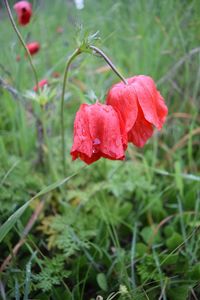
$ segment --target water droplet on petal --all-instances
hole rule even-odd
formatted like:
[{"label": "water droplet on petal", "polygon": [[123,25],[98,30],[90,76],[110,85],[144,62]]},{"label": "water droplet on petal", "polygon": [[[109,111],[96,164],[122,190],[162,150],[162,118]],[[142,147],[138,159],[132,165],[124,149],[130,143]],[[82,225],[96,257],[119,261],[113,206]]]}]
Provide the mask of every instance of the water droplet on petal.
[{"label": "water droplet on petal", "polygon": [[92,149],[92,153],[98,153],[99,152],[99,148],[97,147],[93,147]]},{"label": "water droplet on petal", "polygon": [[93,141],[93,151],[91,152],[96,153],[100,152],[99,151],[99,146],[101,143],[100,139],[99,138],[95,138]]},{"label": "water droplet on petal", "polygon": [[105,105],[104,107],[103,105],[103,110],[107,112],[111,111],[110,110],[109,107]]},{"label": "water droplet on petal", "polygon": [[121,144],[121,139],[119,138],[117,138],[115,142],[115,143],[118,148]]},{"label": "water droplet on petal", "polygon": [[85,136],[86,134],[86,133],[85,129],[82,129],[82,135]]},{"label": "water droplet on petal", "polygon": [[93,141],[93,145],[100,145],[101,143],[101,141],[97,138],[96,137]]}]

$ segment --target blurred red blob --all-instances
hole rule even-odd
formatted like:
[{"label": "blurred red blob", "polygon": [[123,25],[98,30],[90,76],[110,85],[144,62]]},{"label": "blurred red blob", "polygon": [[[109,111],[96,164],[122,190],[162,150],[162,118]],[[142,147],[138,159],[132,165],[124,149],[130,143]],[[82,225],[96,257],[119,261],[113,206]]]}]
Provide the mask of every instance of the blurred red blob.
[{"label": "blurred red blob", "polygon": [[48,85],[48,80],[45,79],[41,80],[38,84],[38,86],[34,86],[34,88],[33,88],[36,93],[38,91],[38,89],[42,89],[45,85]]},{"label": "blurred red blob", "polygon": [[147,141],[153,134],[153,126],[160,130],[165,122],[168,110],[163,98],[157,89],[155,84],[152,78],[148,76],[141,75],[126,79],[128,84],[121,82],[117,84],[113,85],[107,95],[106,104],[111,105],[118,113],[121,117],[124,123],[125,128],[128,135],[128,142],[132,143],[138,147],[143,147]]},{"label": "blurred red blob", "polygon": [[28,48],[29,52],[31,55],[35,55],[40,49],[40,44],[37,42],[33,42],[29,43],[25,46]]},{"label": "blurred red blob", "polygon": [[17,55],[16,57],[16,61],[19,62],[21,59],[20,55]]},{"label": "blurred red blob", "polygon": [[60,77],[60,73],[58,72],[53,72],[52,75],[53,78],[59,78]]},{"label": "blurred red blob", "polygon": [[56,28],[56,32],[60,34],[64,32],[64,31],[63,27],[60,26]]},{"label": "blurred red blob", "polygon": [[126,157],[124,152],[127,147],[127,136],[124,132],[120,119],[119,119],[116,111],[109,105],[102,104],[98,103],[91,105],[86,104],[82,104],[76,115],[74,123],[74,142],[71,151],[71,155],[73,160],[79,158],[85,162],[85,163],[90,164],[96,161],[102,157],[113,160],[122,160]]},{"label": "blurred red blob", "polygon": [[18,1],[14,6],[14,10],[16,11],[18,18],[18,23],[22,26],[23,26],[27,25],[30,21],[30,19],[32,15],[32,6],[29,2],[25,1]]}]

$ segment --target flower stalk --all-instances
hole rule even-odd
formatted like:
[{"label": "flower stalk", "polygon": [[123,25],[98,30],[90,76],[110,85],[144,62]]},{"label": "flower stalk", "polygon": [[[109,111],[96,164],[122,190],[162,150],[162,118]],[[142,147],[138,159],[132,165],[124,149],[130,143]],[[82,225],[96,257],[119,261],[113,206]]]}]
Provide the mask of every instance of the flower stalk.
[{"label": "flower stalk", "polygon": [[67,83],[69,69],[72,62],[76,57],[82,53],[81,49],[79,48],[77,48],[71,55],[68,59],[66,65],[64,72],[63,83],[62,87],[61,102],[61,132],[62,150],[62,154],[63,172],[65,175],[66,171],[66,157],[65,152],[66,144],[64,130],[65,126],[64,121],[64,100],[66,85],[66,81]]},{"label": "flower stalk", "polygon": [[124,83],[125,84],[127,85],[128,83],[122,74],[120,73],[112,62],[106,55],[102,50],[95,46],[92,46],[92,45],[88,47],[100,55],[107,63],[116,74]]}]

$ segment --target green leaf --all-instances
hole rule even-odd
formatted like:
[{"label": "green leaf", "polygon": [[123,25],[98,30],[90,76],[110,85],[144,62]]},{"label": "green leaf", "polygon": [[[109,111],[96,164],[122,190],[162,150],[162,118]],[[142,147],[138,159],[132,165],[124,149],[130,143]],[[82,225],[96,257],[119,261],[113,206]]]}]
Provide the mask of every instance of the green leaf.
[{"label": "green leaf", "polygon": [[174,232],[171,237],[167,239],[166,244],[169,250],[172,251],[178,247],[179,245],[183,243],[183,239],[181,235],[176,232]]},{"label": "green leaf", "polygon": [[148,226],[143,228],[140,233],[145,243],[146,241],[147,245],[150,241],[152,243],[155,242],[160,242],[160,236],[159,231],[156,235],[154,229],[155,229],[155,225],[153,226]]},{"label": "green leaf", "polygon": [[99,273],[97,276],[97,282],[99,286],[103,291],[107,291],[108,289],[107,281],[106,277],[104,273]]},{"label": "green leaf", "polygon": [[9,217],[7,221],[0,227],[0,242],[2,241],[7,234],[12,228],[27,208],[32,202],[32,201],[41,196],[42,196],[51,191],[62,185],[68,181],[79,173],[79,171],[76,172],[70,176],[54,183],[46,187],[27,202],[21,207],[13,214]]},{"label": "green leaf", "polygon": [[147,253],[148,249],[148,247],[143,243],[137,243],[136,246],[136,256],[142,257],[143,256]]},{"label": "green leaf", "polygon": [[184,285],[177,287],[173,287],[171,286],[167,292],[168,295],[170,300],[173,299],[179,300],[188,299],[189,286],[185,285]]},{"label": "green leaf", "polygon": [[189,273],[190,276],[192,280],[198,280],[199,282],[200,278],[200,263],[196,263],[198,264],[194,265]]},{"label": "green leaf", "polygon": [[[54,286],[59,286],[62,282],[64,279],[69,277],[71,273],[71,271],[66,270],[65,262],[65,258],[61,255],[58,255],[52,258],[45,258],[44,261],[40,261],[43,265],[41,269],[41,272],[33,276],[34,280],[36,283],[37,289],[42,289],[43,292],[48,292],[52,290]],[[58,298],[57,296],[56,299]]]},{"label": "green leaf", "polygon": [[162,263],[162,266],[165,267],[167,266],[176,264],[178,260],[179,255],[178,254],[174,254],[166,255],[167,254],[161,256],[162,260],[161,259]]},{"label": "green leaf", "polygon": [[174,226],[170,225],[167,225],[164,229],[164,233],[166,237],[170,238],[174,232]]}]

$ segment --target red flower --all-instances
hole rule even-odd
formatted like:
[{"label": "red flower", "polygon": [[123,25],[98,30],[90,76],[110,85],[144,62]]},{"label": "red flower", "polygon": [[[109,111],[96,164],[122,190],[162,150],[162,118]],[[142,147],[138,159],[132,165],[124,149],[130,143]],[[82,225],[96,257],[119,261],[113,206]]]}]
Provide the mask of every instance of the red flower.
[{"label": "red flower", "polygon": [[56,32],[60,34],[62,34],[64,32],[64,28],[60,26],[56,28]]},{"label": "red flower", "polygon": [[24,26],[30,22],[30,19],[32,15],[32,6],[29,2],[25,1],[18,1],[14,6],[14,8],[16,12],[18,17],[18,21],[20,25]]},{"label": "red flower", "polygon": [[17,55],[16,57],[16,61],[19,62],[21,59],[20,55]]},{"label": "red flower", "polygon": [[74,142],[71,150],[72,160],[79,158],[88,164],[90,164],[96,161],[102,157],[107,158],[113,160],[123,160],[125,156],[124,155],[124,151],[127,146],[126,135],[123,131],[122,125],[115,110],[109,105],[105,105],[98,103],[92,105],[84,104],[81,105],[79,111],[77,112],[74,124]]},{"label": "red flower", "polygon": [[38,86],[34,86],[33,90],[34,88],[34,91],[38,91],[38,88],[41,89],[46,85],[48,85],[48,80],[45,79],[41,80],[38,84]]},{"label": "red flower", "polygon": [[31,55],[32,55],[36,54],[39,50],[40,48],[40,44],[37,42],[32,42],[26,45]]},{"label": "red flower", "polygon": [[127,85],[122,82],[116,84],[112,87],[108,93],[106,101],[107,104],[112,106],[118,113],[121,117],[124,123],[125,128],[128,135],[128,141],[131,142],[138,147],[143,147],[147,140],[152,136],[153,132],[153,125],[160,130],[165,122],[168,111],[167,107],[165,104],[164,100],[157,89],[154,82],[151,77],[140,75],[127,79],[128,84]]},{"label": "red flower", "polygon": [[52,75],[53,78],[59,78],[60,77],[60,73],[58,72],[53,72]]}]

